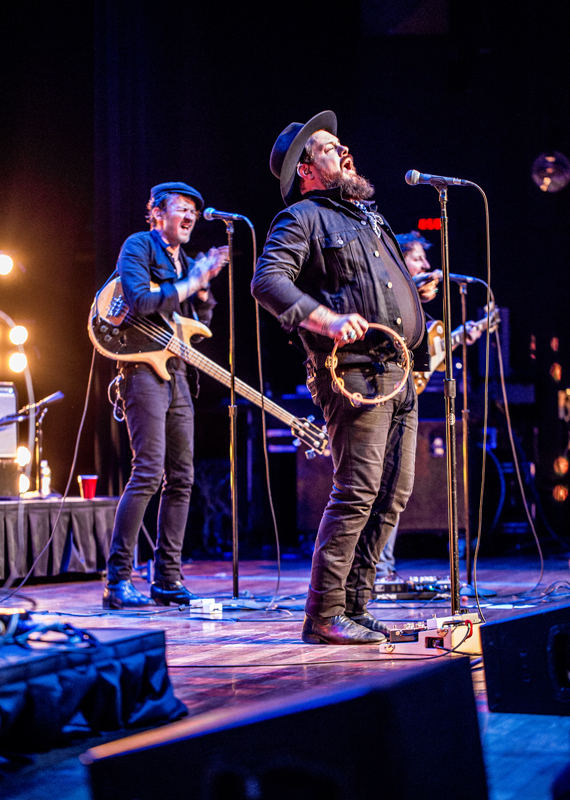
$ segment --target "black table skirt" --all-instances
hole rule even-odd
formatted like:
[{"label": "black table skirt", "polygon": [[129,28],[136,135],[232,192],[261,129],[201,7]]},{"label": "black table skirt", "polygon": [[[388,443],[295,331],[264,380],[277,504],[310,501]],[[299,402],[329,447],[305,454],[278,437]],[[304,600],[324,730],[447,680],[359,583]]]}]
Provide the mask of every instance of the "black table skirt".
[{"label": "black table skirt", "polygon": [[57,526],[56,522],[61,503],[59,498],[4,501],[0,503],[0,579],[25,576],[55,529],[55,534],[52,541],[37,563],[32,574],[36,577],[52,576],[67,573],[94,573],[105,568],[118,498],[110,497],[100,497],[92,500],[69,498],[65,501]]}]

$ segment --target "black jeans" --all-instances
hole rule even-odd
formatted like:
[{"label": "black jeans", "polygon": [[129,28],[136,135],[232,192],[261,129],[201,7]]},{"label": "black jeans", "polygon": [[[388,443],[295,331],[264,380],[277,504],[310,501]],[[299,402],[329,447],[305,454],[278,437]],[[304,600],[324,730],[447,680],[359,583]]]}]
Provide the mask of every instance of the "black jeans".
[{"label": "black jeans", "polygon": [[170,382],[160,380],[146,364],[126,367],[120,391],[122,396],[133,457],[131,474],[117,508],[108,562],[108,581],[113,582],[130,578],[133,564],[134,551],[146,508],[152,496],[162,487],[158,518],[157,540],[155,554],[155,579],[174,581],[181,579],[181,554],[194,476],[193,463],[194,415],[192,399],[185,372],[173,372]]},{"label": "black jeans", "polygon": [[[413,488],[417,426],[417,398],[411,374],[402,391],[383,405],[362,405],[355,408],[348,399],[332,388],[330,372],[323,370],[309,374],[308,385],[315,401],[321,406],[326,421],[334,467],[333,487],[320,524],[313,555],[311,578],[306,607],[307,615],[328,617],[343,613],[358,614],[364,611],[372,590],[378,558],[410,496]],[[390,393],[402,376],[402,370],[393,362],[382,366],[346,369],[343,378],[348,392],[359,392],[366,398]]]}]

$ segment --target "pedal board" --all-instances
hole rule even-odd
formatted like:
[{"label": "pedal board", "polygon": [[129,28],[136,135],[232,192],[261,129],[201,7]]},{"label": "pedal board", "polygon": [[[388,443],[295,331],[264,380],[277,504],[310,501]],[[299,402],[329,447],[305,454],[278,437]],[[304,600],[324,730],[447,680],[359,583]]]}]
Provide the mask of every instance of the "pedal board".
[{"label": "pedal board", "polygon": [[479,626],[481,622],[478,614],[457,614],[446,617],[434,618],[422,621],[405,623],[395,627],[389,631],[389,640],[379,646],[380,652],[387,655],[410,655],[427,657],[439,655],[456,647],[461,654],[481,655],[481,642]]},{"label": "pedal board", "polygon": [[376,582],[373,587],[372,595],[374,599],[383,600],[430,600],[437,596],[449,594],[451,590],[450,578],[440,579],[435,576],[412,576],[407,580],[399,579],[387,582]]}]

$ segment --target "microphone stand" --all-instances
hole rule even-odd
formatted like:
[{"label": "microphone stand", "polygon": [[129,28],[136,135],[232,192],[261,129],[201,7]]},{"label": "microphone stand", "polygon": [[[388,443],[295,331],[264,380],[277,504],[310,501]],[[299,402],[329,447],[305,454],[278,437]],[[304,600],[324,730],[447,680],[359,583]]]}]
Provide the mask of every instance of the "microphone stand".
[{"label": "microphone stand", "polygon": [[479,585],[476,590],[472,583],[471,541],[470,530],[470,499],[469,476],[469,448],[470,426],[470,413],[468,399],[468,369],[466,313],[467,282],[461,282],[460,287],[463,335],[462,346],[463,399],[462,420],[462,427],[463,441],[462,445],[463,465],[464,510],[465,534],[466,584],[461,589],[461,594],[468,597],[472,597],[478,594],[484,597],[488,597],[497,593],[493,590]]},{"label": "microphone stand", "polygon": [[64,400],[64,394],[59,391],[44,398],[36,403],[23,407],[18,413],[19,418],[23,416],[35,417],[35,448],[36,474],[36,492],[26,492],[26,498],[35,497],[41,497],[41,463],[43,451],[43,433],[42,426],[43,420],[48,410],[47,405]]},{"label": "microphone stand", "polygon": [[235,332],[233,250],[233,242],[234,226],[233,221],[224,219],[227,232],[229,256],[228,269],[229,291],[229,361],[230,383],[230,404],[229,408],[230,430],[230,484],[232,515],[232,523],[233,599],[239,599],[239,565],[238,518],[237,463],[237,410],[235,387]]},{"label": "microphone stand", "polygon": [[464,514],[465,538],[466,578],[467,585],[471,585],[471,553],[470,530],[470,505],[469,482],[469,465],[468,461],[469,451],[469,428],[470,412],[468,406],[468,368],[466,316],[466,306],[467,284],[462,282],[460,285],[462,320],[463,331],[462,350],[463,395],[462,426],[463,441],[462,445],[463,463]]},{"label": "microphone stand", "polygon": [[447,185],[443,183],[433,184],[439,194],[441,211],[441,232],[443,287],[444,331],[445,351],[446,355],[444,387],[446,424],[446,456],[450,571],[451,593],[451,614],[460,614],[460,592],[458,538],[457,483],[456,424],[455,406],[456,382],[453,376],[453,362],[452,355],[450,293],[448,221],[447,212]]}]

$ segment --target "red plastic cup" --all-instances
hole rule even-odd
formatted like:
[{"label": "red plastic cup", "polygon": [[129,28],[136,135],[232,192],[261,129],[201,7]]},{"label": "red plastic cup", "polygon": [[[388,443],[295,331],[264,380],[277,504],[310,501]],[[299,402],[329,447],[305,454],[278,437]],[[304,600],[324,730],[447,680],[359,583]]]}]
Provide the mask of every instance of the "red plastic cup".
[{"label": "red plastic cup", "polygon": [[98,475],[79,475],[78,480],[81,497],[84,499],[92,499],[95,497]]}]

